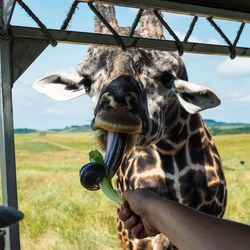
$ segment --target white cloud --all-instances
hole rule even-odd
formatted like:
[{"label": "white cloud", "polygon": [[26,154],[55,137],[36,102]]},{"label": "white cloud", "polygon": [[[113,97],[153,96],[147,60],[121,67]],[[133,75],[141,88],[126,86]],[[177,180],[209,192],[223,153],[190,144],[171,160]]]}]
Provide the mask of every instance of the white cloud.
[{"label": "white cloud", "polygon": [[208,44],[216,44],[214,45],[219,44],[221,43],[216,39],[216,38],[212,38],[208,40]]},{"label": "white cloud", "polygon": [[229,99],[230,99],[231,102],[238,103],[242,103],[249,104],[250,102],[250,94],[248,93],[239,92],[236,92],[232,93],[226,93],[225,96],[226,97]]},{"label": "white cloud", "polygon": [[233,98],[233,99],[241,97],[243,94],[242,92],[237,91],[235,92],[229,92],[225,93],[225,97],[229,98]]},{"label": "white cloud", "polygon": [[136,14],[138,13],[139,9],[135,8],[127,8],[128,12],[131,14],[137,15]]},{"label": "white cloud", "polygon": [[[204,41],[196,36],[191,35],[188,40],[188,42],[201,43],[216,44],[220,44],[220,43],[216,38],[212,38],[208,39],[210,40]],[[175,33],[182,42],[184,38],[185,38],[186,34],[182,32],[178,31],[175,31]],[[169,40],[170,36],[169,34],[166,30],[165,32],[165,35]]]},{"label": "white cloud", "polygon": [[[168,12],[165,12],[161,11],[163,13],[163,17],[165,20],[166,21],[170,21],[168,20],[175,21],[187,19],[188,21],[190,17],[191,16],[180,14]],[[138,8],[126,8],[128,12],[128,14],[130,15],[129,19],[130,18],[134,19],[139,10]],[[124,20],[117,17],[120,24],[121,23],[123,22],[121,21],[125,21]],[[118,14],[117,10],[117,6],[116,9],[117,14]],[[122,11],[124,11],[123,9]],[[132,25],[132,22],[131,23]],[[139,28],[139,25],[138,26]]]},{"label": "white cloud", "polygon": [[[188,41],[191,42],[202,43],[202,40],[195,36],[193,36],[191,35]],[[175,33],[180,40],[182,41],[185,37],[186,34],[179,31],[175,31]],[[164,34],[167,40],[168,39],[173,39],[171,35],[167,32],[169,31],[164,30]]]},{"label": "white cloud", "polygon": [[244,58],[237,58],[233,60],[229,59],[227,59],[221,63],[219,64],[217,69],[219,74],[226,75],[250,75],[250,59]]},{"label": "white cloud", "polygon": [[248,95],[242,96],[239,100],[238,98],[238,102],[249,103],[250,103],[250,94]]},{"label": "white cloud", "polygon": [[204,42],[199,38],[195,36],[191,35],[189,39],[188,38],[188,42],[202,43]]},{"label": "white cloud", "polygon": [[[164,19],[165,18],[171,19],[176,18],[186,18],[190,16],[186,15],[180,14],[169,12],[164,12],[162,11]],[[128,12],[131,14],[137,14],[139,10],[138,8],[127,8]]]},{"label": "white cloud", "polygon": [[45,112],[45,114],[54,115],[63,115],[66,113],[62,110],[61,110],[49,108],[49,110],[48,108]]}]

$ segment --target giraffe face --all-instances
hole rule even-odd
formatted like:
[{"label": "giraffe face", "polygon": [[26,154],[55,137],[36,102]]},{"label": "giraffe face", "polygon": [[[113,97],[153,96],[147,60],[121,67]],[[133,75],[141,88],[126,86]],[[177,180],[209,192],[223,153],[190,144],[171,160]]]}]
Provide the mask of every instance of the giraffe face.
[{"label": "giraffe face", "polygon": [[[105,131],[99,139],[104,148],[107,146],[107,152],[110,152],[111,145],[116,145],[128,152],[134,146],[141,147],[145,147],[151,144],[156,143],[165,135],[165,131],[168,124],[166,124],[166,117],[173,107],[173,103],[180,105],[188,112],[195,113],[201,110],[216,106],[220,103],[215,94],[205,87],[194,85],[177,78],[185,79],[185,68],[181,60],[176,54],[167,52],[138,49],[129,49],[125,52],[116,47],[102,46],[91,46],[83,61],[77,67],[78,76],[70,76],[66,74],[58,73],[47,76],[37,81],[33,86],[36,90],[57,100],[63,101],[68,100],[86,93],[91,97],[94,110],[94,118],[91,126],[95,129],[99,128]],[[135,31],[137,36],[142,37],[164,39],[164,36],[161,24],[152,11],[146,10],[140,18],[140,28]],[[120,35],[129,35],[130,28],[120,27],[115,17],[115,10],[113,6],[98,4],[96,6],[105,18]],[[99,33],[109,34],[107,27],[96,17],[95,27],[95,31]],[[110,157],[108,153],[105,158],[110,159],[120,158],[121,152],[119,156],[112,154],[119,149],[114,149]],[[114,165],[119,166],[118,161]],[[110,172],[113,174],[116,169]]]},{"label": "giraffe face", "polygon": [[[106,131],[133,135],[129,149],[133,146],[144,147],[158,142],[164,136],[166,128],[165,120],[173,104],[182,105],[188,112],[195,113],[199,110],[218,105],[219,100],[211,91],[206,88],[183,81],[179,80],[176,75],[186,78],[185,68],[181,60],[176,54],[162,51],[152,51],[140,49],[129,49],[124,52],[120,48],[95,46],[97,47],[91,47],[82,63],[78,65],[77,69],[79,76],[91,78],[91,86],[88,87],[87,92],[91,96],[95,116],[92,123],[93,128],[100,128]],[[101,144],[105,145],[105,135],[100,140]]]},{"label": "giraffe face", "polygon": [[[158,142],[164,135],[166,127],[165,121],[173,103],[183,106],[189,113],[195,113],[203,109],[213,107],[218,105],[219,101],[215,94],[206,88],[186,82],[177,78],[176,74],[185,77],[185,69],[181,60],[176,54],[167,52],[157,51],[151,51],[140,49],[129,49],[124,52],[120,48],[99,46],[92,46],[89,50],[82,63],[77,66],[78,76],[69,76],[65,74],[53,74],[37,81],[34,85],[35,89],[57,100],[68,100],[86,93],[91,97],[94,110],[94,118],[92,124],[93,128],[115,133],[129,134],[130,138],[127,149],[128,152],[133,146],[144,147]],[[106,143],[106,133],[98,138],[105,149]]]},{"label": "giraffe face", "polygon": [[[91,79],[91,86],[88,86],[87,93],[91,96],[95,116],[92,123],[94,129],[100,128],[104,130],[119,133],[124,133],[132,135],[134,144],[140,147],[144,147],[161,139],[162,131],[163,127],[161,126],[165,115],[164,113],[171,100],[175,99],[173,84],[173,77],[179,69],[180,65],[180,61],[178,57],[167,52],[129,49],[125,52],[118,48],[99,47],[95,47],[90,49],[83,62],[77,68],[79,75]],[[103,145],[105,145],[105,138],[99,138]],[[154,140],[151,139],[153,133],[154,135]],[[159,134],[158,138],[155,134]]]}]

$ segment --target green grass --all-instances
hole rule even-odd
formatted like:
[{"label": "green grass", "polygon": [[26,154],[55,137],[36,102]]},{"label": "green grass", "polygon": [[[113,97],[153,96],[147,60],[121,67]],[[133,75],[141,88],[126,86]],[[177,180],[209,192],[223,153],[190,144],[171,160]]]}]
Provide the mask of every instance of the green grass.
[{"label": "green grass", "polygon": [[101,192],[90,192],[83,189],[80,184],[79,177],[79,171],[82,165],[88,162],[88,151],[98,148],[95,142],[94,134],[48,134],[45,136],[39,136],[36,134],[28,134],[24,135],[18,134],[15,136],[19,195],[19,206],[25,215],[25,219],[20,223],[21,229],[21,239],[22,249],[29,250],[54,249],[58,250],[99,249],[120,249],[116,234],[116,224],[115,219],[116,209],[116,205],[104,197]]},{"label": "green grass", "polygon": [[16,145],[17,150],[31,151],[34,152],[50,152],[61,151],[62,149],[61,147],[54,145],[52,145],[48,143],[40,141],[24,141]]},{"label": "green grass", "polygon": [[[97,148],[93,134],[76,133],[71,134],[48,134],[42,137],[35,134],[19,134],[15,135],[17,166],[17,174],[19,197],[19,207],[25,214],[25,218],[20,224],[22,249],[29,250],[93,250],[100,249],[105,250],[121,248],[117,239],[115,218],[116,214],[116,205],[105,198],[101,192],[90,192],[83,189],[80,184],[79,177],[79,171],[82,165],[88,162],[88,152]],[[250,156],[249,152],[250,146],[250,135],[229,135],[215,137],[223,161],[228,187],[228,204],[225,217],[234,220],[250,224]]]},{"label": "green grass", "polygon": [[215,137],[215,141],[217,145],[222,159],[224,171],[226,176],[227,183],[228,189],[228,203],[226,211],[225,218],[234,220],[245,223],[250,224],[250,163],[250,134],[242,134],[238,135],[224,135]]}]

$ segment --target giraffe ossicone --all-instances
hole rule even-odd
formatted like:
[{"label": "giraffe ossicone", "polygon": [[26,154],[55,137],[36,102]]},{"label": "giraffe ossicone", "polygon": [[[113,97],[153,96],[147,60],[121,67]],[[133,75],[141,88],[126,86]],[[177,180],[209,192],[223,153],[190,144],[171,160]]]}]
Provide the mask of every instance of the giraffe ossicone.
[{"label": "giraffe ossicone", "polygon": [[[98,135],[97,139],[104,150],[112,145],[112,141],[108,141],[109,135],[113,133],[128,134],[129,138],[126,142],[126,152],[121,163],[116,169],[116,181],[118,190],[122,192],[127,189],[148,188],[162,196],[179,202],[215,216],[222,216],[224,212],[226,203],[226,185],[220,158],[212,138],[205,124],[197,112],[218,106],[220,102],[219,98],[208,88],[188,82],[186,70],[181,58],[175,53],[160,51],[129,48],[126,52],[117,47],[99,46],[92,45],[83,60],[77,67],[77,75],[72,77],[64,73],[51,74],[37,81],[33,86],[36,90],[57,100],[68,100],[86,93],[91,97],[94,110],[94,117],[92,123],[93,129],[101,129],[105,132]],[[134,239],[130,233],[126,231],[122,222],[118,220],[118,235],[124,249],[176,249],[165,236],[161,235],[141,240]],[[136,36],[164,39],[162,26],[151,11],[145,11],[141,19],[140,27],[136,32]],[[110,6],[98,4],[97,6],[104,16],[121,35],[129,35],[129,28],[120,27],[115,18],[115,9]],[[108,31],[102,23],[96,18],[96,32],[107,33]]]}]

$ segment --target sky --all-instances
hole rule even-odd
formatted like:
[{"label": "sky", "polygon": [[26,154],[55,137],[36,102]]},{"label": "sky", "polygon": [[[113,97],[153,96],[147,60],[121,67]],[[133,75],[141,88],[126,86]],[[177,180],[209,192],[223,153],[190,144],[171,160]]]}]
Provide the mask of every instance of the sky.
[{"label": "sky", "polygon": [[[67,126],[89,124],[93,116],[91,101],[88,96],[82,96],[73,100],[65,102],[60,102],[52,100],[45,96],[38,93],[32,89],[32,84],[38,79],[47,74],[58,72],[73,72],[77,64],[80,63],[89,46],[79,45],[60,44],[54,48],[50,46],[41,54],[15,83],[13,90],[13,101],[14,123],[14,128],[31,128],[40,130],[44,130],[54,128],[63,128]],[[187,69],[189,77],[189,81],[198,84],[209,87],[218,95],[222,102],[219,107],[202,112],[202,117],[208,119],[213,119],[218,121],[250,123],[250,59],[246,58],[237,58],[233,60],[225,56],[211,56],[185,53],[182,57]],[[58,29],[62,23],[72,2],[71,0],[38,0],[34,1],[30,0],[25,0],[25,2],[48,28]],[[190,41],[225,44],[224,42],[205,18],[200,18],[192,35]],[[94,16],[88,8],[85,3],[82,3],[74,16],[69,28],[70,30],[79,31],[93,32],[94,22]],[[190,16],[165,13],[164,18],[177,34],[179,38],[183,38],[192,19]],[[31,18],[17,4],[10,24],[22,26],[37,27]],[[116,7],[118,23],[123,26],[131,26],[137,11],[131,8]],[[232,41],[234,40],[239,24],[228,21],[217,20],[217,22]],[[250,25],[247,25],[239,42],[239,46],[250,46]],[[170,38],[166,31],[166,36]]]}]

